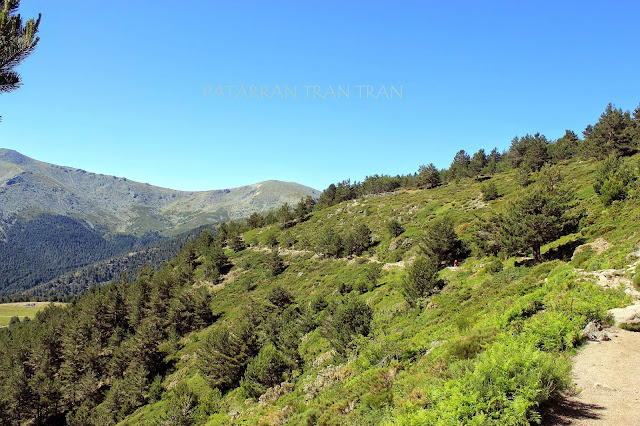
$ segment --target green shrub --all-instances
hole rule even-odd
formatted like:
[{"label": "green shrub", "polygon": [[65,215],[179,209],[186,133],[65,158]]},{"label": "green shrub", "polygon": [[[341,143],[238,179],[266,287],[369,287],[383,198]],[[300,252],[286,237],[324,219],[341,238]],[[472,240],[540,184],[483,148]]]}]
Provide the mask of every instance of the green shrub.
[{"label": "green shrub", "polygon": [[446,382],[442,390],[432,395],[434,402],[429,410],[401,418],[398,424],[431,424],[446,425],[450,424],[481,425],[528,425],[534,422],[539,423],[541,419],[540,410],[543,404],[560,396],[561,392],[569,386],[571,363],[565,357],[541,351],[532,345],[513,340],[493,344],[477,358],[476,362],[459,377]]},{"label": "green shrub", "polygon": [[281,286],[277,285],[271,290],[268,296],[268,300],[274,305],[282,309],[286,308],[286,307],[295,302],[294,296],[287,290]]},{"label": "green shrub", "polygon": [[328,304],[326,300],[322,295],[318,294],[314,295],[316,296],[313,296],[310,302],[310,306],[313,312],[318,313],[322,311],[327,308]]},{"label": "green shrub", "polygon": [[405,230],[400,223],[400,222],[395,219],[394,219],[387,224],[387,228],[392,238],[395,238],[402,234]]},{"label": "green shrub", "polygon": [[524,325],[523,334],[527,337],[527,341],[536,345],[539,349],[550,352],[557,351],[563,351],[575,347],[580,340],[580,328],[574,325],[566,313],[553,311],[547,311],[536,314]]},{"label": "green shrub", "polygon": [[632,324],[622,323],[620,326],[622,329],[634,332],[640,332],[640,324]]},{"label": "green shrub", "polygon": [[481,352],[494,340],[497,333],[497,330],[493,328],[487,328],[483,329],[476,329],[468,335],[447,344],[446,358],[457,360],[471,359]]},{"label": "green shrub", "polygon": [[495,259],[486,266],[486,270],[491,273],[495,274],[501,272],[503,269],[503,263],[499,259]]},{"label": "green shrub", "polygon": [[367,336],[370,331],[370,327],[374,311],[356,296],[350,294],[338,304],[332,314],[328,328],[330,341],[338,353],[345,354],[347,349],[353,338],[357,335]]},{"label": "green shrub", "polygon": [[408,269],[407,273],[402,282],[402,292],[409,305],[413,307],[417,306],[419,299],[426,297],[442,283],[438,278],[438,262],[435,257],[418,257],[411,265]]},{"label": "green shrub", "polygon": [[363,294],[369,291],[369,284],[365,281],[361,279],[360,279],[355,282],[354,290],[355,290],[361,294]]},{"label": "green shrub", "polygon": [[639,290],[640,290],[640,269],[637,269],[632,278],[632,282],[635,288]]},{"label": "green shrub", "polygon": [[248,365],[242,383],[242,388],[249,397],[257,397],[263,394],[269,388],[279,384],[285,379],[285,373],[289,367],[283,354],[272,344],[268,343],[261,349],[259,353]]},{"label": "green shrub", "polygon": [[588,247],[581,250],[574,254],[571,263],[575,266],[579,268],[584,268],[584,264],[592,258],[596,254],[592,247]]},{"label": "green shrub", "polygon": [[498,198],[498,192],[497,187],[494,182],[491,180],[487,182],[486,182],[481,185],[481,189],[483,201],[487,202],[488,201],[494,200]]}]

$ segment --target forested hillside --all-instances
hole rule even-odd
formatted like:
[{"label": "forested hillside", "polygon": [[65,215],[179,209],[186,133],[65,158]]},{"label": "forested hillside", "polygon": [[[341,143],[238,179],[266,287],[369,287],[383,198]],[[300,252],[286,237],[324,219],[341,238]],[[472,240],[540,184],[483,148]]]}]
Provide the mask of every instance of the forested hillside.
[{"label": "forested hillside", "polygon": [[364,425],[535,424],[570,385],[570,354],[584,341],[580,331],[590,322],[611,323],[606,310],[632,302],[622,288],[602,288],[590,274],[603,269],[627,270],[625,279],[640,285],[640,271],[634,271],[640,256],[640,107],[633,114],[608,107],[596,124],[587,128],[582,139],[570,131],[554,142],[539,134],[515,138],[507,152],[458,153],[446,171],[427,165],[412,175],[368,177],[364,182],[342,182],[328,187],[317,201],[309,196],[293,206],[285,205],[270,216],[254,213],[245,221],[225,222],[214,236],[209,230],[187,243],[180,254],[156,271],[145,267],[134,280],[128,277],[92,290],[68,307],[52,307],[38,313],[35,319],[0,329],[0,422],[54,424],[279,424]]},{"label": "forested hillside", "polygon": [[71,217],[46,214],[42,214],[32,220],[16,220],[4,233],[0,245],[0,296],[19,293],[46,282],[68,271],[91,264],[123,252],[140,248],[162,238],[158,233],[148,233],[142,236],[128,235],[124,234],[108,236]]},{"label": "forested hillside", "polygon": [[22,293],[4,297],[8,300],[28,300],[32,298],[58,300],[64,300],[70,296],[75,296],[83,294],[92,286],[105,284],[111,281],[118,280],[122,273],[126,273],[130,276],[135,276],[147,265],[157,269],[177,255],[188,240],[196,237],[205,230],[215,233],[215,226],[202,226],[179,235],[163,239],[117,256],[85,266],[58,276],[53,279],[38,285]]},{"label": "forested hillside", "polygon": [[[0,296],[16,295],[37,286],[41,289],[30,293],[51,294],[49,290],[42,292],[42,287],[59,287],[54,293],[63,296],[68,283],[76,287],[76,291],[86,289],[85,283],[92,285],[113,278],[110,267],[103,268],[99,265],[80,271],[80,280],[72,283],[67,276],[60,276],[133,250],[138,250],[162,238],[178,236],[201,226],[218,224],[227,220],[247,218],[253,212],[265,213],[287,202],[293,202],[307,195],[318,196],[314,189],[290,182],[268,181],[242,187],[209,191],[176,191],[122,178],[91,173],[84,170],[40,162],[14,151],[0,148]],[[160,255],[157,251],[141,253],[124,263],[137,263],[135,270],[140,268],[139,262],[148,261],[157,268],[159,260],[166,261],[178,252],[174,249],[169,257]]]}]

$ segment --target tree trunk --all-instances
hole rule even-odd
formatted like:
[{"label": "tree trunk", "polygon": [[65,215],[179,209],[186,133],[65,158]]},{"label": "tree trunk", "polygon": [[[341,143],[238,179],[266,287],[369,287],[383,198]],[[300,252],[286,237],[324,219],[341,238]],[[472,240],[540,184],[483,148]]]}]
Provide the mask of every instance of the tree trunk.
[{"label": "tree trunk", "polygon": [[540,245],[537,244],[533,246],[533,257],[535,262],[537,263],[541,263],[542,261],[541,253],[540,252]]}]

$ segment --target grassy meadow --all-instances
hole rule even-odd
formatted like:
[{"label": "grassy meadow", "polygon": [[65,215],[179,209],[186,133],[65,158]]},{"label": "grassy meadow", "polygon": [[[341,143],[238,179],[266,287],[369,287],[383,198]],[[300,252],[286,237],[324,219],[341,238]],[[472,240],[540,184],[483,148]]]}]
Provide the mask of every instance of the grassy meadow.
[{"label": "grassy meadow", "polygon": [[15,316],[19,317],[21,321],[26,317],[32,319],[35,317],[36,313],[42,310],[51,304],[62,305],[61,303],[47,302],[20,302],[18,303],[8,303],[0,304],[0,327],[4,327],[8,326],[11,318]]}]

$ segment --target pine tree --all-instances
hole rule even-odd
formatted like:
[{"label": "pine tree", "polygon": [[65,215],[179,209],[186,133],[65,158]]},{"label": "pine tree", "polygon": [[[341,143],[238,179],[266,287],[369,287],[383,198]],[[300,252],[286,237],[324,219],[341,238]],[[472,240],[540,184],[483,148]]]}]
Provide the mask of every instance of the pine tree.
[{"label": "pine tree", "polygon": [[499,152],[497,148],[493,148],[490,153],[487,157],[487,163],[483,172],[487,174],[492,175],[496,172],[498,168],[498,164],[502,157],[501,153]]},{"label": "pine tree", "polygon": [[422,240],[421,248],[426,255],[435,259],[440,266],[443,262],[450,265],[455,259],[462,259],[465,255],[464,247],[462,242],[455,231],[453,219],[448,216],[436,219],[430,222],[427,230]]},{"label": "pine tree", "polygon": [[430,165],[425,166],[423,165],[419,167],[417,181],[419,186],[423,186],[427,188],[433,188],[441,185],[441,180],[440,173],[433,163],[428,164]]},{"label": "pine tree", "polygon": [[585,132],[585,140],[588,154],[601,159],[612,153],[618,156],[624,156],[629,155],[636,151],[637,147],[633,145],[634,124],[629,111],[624,112],[620,109],[615,107],[610,103],[601,115],[599,120],[588,134]]},{"label": "pine tree", "polygon": [[264,224],[264,219],[262,215],[256,212],[255,212],[251,214],[251,215],[247,220],[247,224],[252,228],[254,229],[262,227]]},{"label": "pine tree", "polygon": [[408,269],[407,274],[404,278],[402,284],[402,291],[405,298],[411,307],[415,307],[418,300],[430,294],[433,290],[439,286],[441,282],[438,278],[439,264],[435,258],[422,256],[415,260]]},{"label": "pine tree", "polygon": [[217,388],[222,392],[232,389],[238,385],[246,367],[249,356],[249,349],[245,342],[246,340],[243,331],[237,329],[233,331],[227,328],[216,328],[208,334],[205,341],[197,353],[197,366],[212,388]]},{"label": "pine tree", "polygon": [[256,357],[248,364],[242,384],[242,387],[249,396],[253,397],[257,397],[264,393],[267,389],[281,383],[284,379],[284,374],[288,369],[288,364],[286,359],[283,355],[274,345],[269,343],[264,346]]},{"label": "pine tree", "polygon": [[469,166],[469,170],[472,176],[477,179],[487,164],[487,159],[484,148],[480,150],[474,154],[472,158]]},{"label": "pine tree", "polygon": [[452,174],[451,178],[457,179],[469,176],[469,167],[471,160],[468,154],[463,150],[459,150],[456,154],[450,168]]},{"label": "pine tree", "polygon": [[566,130],[565,135],[549,146],[549,153],[552,161],[555,163],[572,158],[578,153],[580,141],[577,135],[572,130]]},{"label": "pine tree", "polygon": [[569,214],[570,198],[566,191],[558,184],[556,179],[552,176],[552,171],[548,169],[543,172],[538,182],[525,192],[515,201],[510,202],[503,215],[501,222],[501,246],[510,254],[522,253],[531,248],[535,262],[542,262],[542,257],[540,251],[541,246],[556,239],[568,231],[574,219]]},{"label": "pine tree", "polygon": [[532,171],[539,171],[549,159],[548,150],[549,143],[545,136],[537,132],[534,136],[527,135],[520,139],[520,143],[524,148],[525,151],[522,162],[520,166]]},{"label": "pine tree", "polygon": [[350,294],[343,299],[332,314],[328,327],[329,339],[337,352],[344,355],[352,339],[357,335],[367,336],[370,332],[370,328],[373,315],[373,310],[364,302],[360,300],[357,296]]},{"label": "pine tree", "polygon": [[272,276],[276,276],[284,271],[285,267],[284,263],[281,257],[279,256],[278,249],[274,247],[271,252],[269,259],[269,266]]},{"label": "pine tree", "polygon": [[21,15],[17,13],[20,4],[20,0],[5,0],[0,15],[0,93],[9,92],[21,87],[21,80],[20,76],[14,69],[28,57],[35,49],[39,41],[39,37],[36,37],[40,23],[41,15],[36,19],[31,18],[23,26],[23,21]]}]

